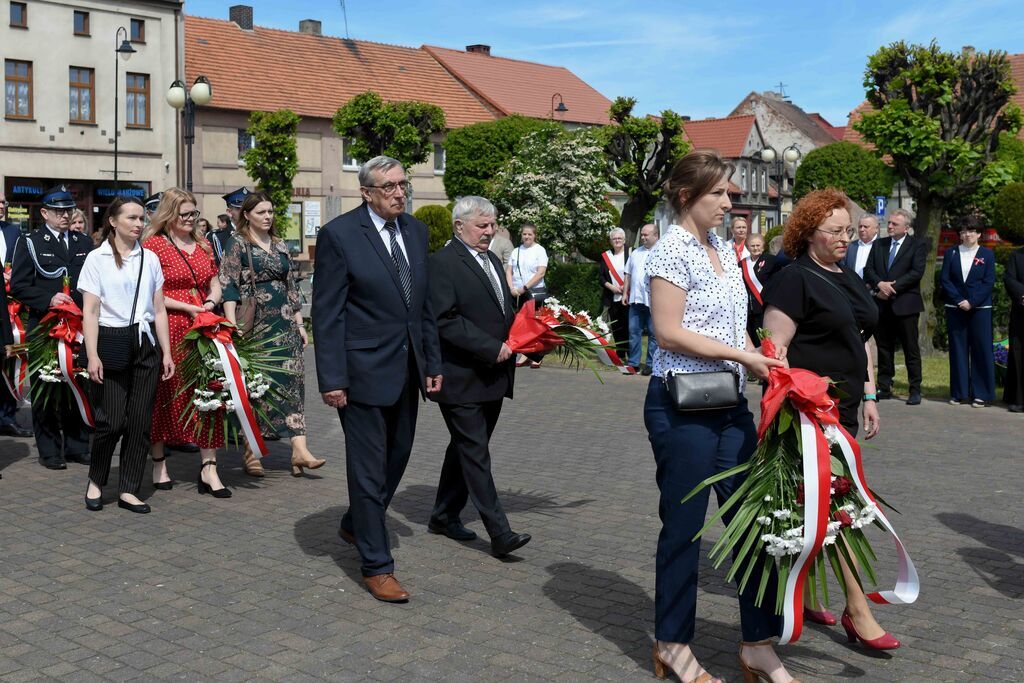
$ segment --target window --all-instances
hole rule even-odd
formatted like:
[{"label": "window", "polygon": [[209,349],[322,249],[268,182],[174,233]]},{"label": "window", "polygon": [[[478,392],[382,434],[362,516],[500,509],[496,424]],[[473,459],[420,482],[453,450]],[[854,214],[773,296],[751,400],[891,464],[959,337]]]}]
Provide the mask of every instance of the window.
[{"label": "window", "polygon": [[434,173],[444,175],[446,164],[446,155],[445,148],[440,144],[433,144],[434,154]]},{"label": "window", "polygon": [[74,34],[77,36],[90,36],[89,19],[89,13],[84,11],[74,11]]},{"label": "window", "polygon": [[10,18],[9,25],[12,27],[23,28],[27,28],[27,4],[23,2],[10,2]]},{"label": "window", "polygon": [[95,123],[95,114],[93,106],[94,96],[94,69],[71,66],[69,70],[69,123]]},{"label": "window", "polygon": [[130,22],[130,41],[134,43],[145,43],[145,21],[141,19],[136,19],[132,18]]},{"label": "window", "polygon": [[765,169],[761,169],[761,192],[766,194],[768,190],[767,179],[767,174]]},{"label": "window", "polygon": [[745,193],[748,189],[747,170],[745,166],[740,169],[740,179],[741,181],[740,186]]},{"label": "window", "polygon": [[255,147],[255,137],[248,133],[246,129],[237,129],[238,157],[240,163],[241,163],[245,153],[249,150]]},{"label": "window", "polygon": [[12,60],[5,60],[5,114],[8,119],[31,119],[33,115],[32,70],[32,62]]},{"label": "window", "polygon": [[359,161],[351,155],[351,146],[353,141],[350,139],[343,139],[343,168],[350,169],[358,169],[360,165]]},{"label": "window", "polygon": [[150,127],[150,79],[147,74],[130,73],[126,75],[126,127],[146,128]]}]

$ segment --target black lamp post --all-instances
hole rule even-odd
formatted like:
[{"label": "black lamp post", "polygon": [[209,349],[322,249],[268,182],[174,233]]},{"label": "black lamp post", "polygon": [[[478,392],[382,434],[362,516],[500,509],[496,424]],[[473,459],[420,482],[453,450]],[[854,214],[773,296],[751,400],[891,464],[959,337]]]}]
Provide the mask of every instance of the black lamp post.
[{"label": "black lamp post", "polygon": [[119,72],[120,61],[118,57],[127,61],[136,51],[128,39],[128,31],[123,27],[118,27],[115,36],[115,111],[114,134],[114,174],[115,196],[119,193],[119,169],[118,162],[119,140],[119,91],[120,87]]},{"label": "black lamp post", "polygon": [[779,155],[773,147],[767,146],[760,151],[759,155],[762,160],[773,165],[774,174],[778,179],[778,192],[777,225],[782,225],[782,213],[783,187],[785,183],[785,167],[787,163],[794,164],[800,159],[802,155],[799,149],[793,144],[788,147]]},{"label": "black lamp post", "polygon": [[[551,101],[550,118],[553,119],[556,112],[562,114],[569,111],[564,102],[560,93],[556,93],[552,95]],[[556,98],[558,101],[557,108],[555,104]]]},{"label": "black lamp post", "polygon": [[183,139],[186,146],[186,188],[190,193],[193,188],[192,159],[192,148],[195,137],[194,129],[195,121],[195,106],[208,104],[212,98],[212,86],[207,77],[200,75],[196,79],[190,90],[186,90],[184,83],[180,80],[175,80],[170,87],[166,95],[166,100],[173,108],[182,110],[183,124]]}]

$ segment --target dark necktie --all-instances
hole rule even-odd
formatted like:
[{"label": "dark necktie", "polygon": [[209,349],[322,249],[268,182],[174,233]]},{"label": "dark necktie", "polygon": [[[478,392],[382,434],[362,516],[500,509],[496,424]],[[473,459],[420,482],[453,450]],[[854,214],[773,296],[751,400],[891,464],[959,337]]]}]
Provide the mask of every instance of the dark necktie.
[{"label": "dark necktie", "polygon": [[899,243],[894,239],[891,244],[891,247],[888,258],[887,269],[890,269],[892,265],[899,247]]},{"label": "dark necktie", "polygon": [[387,221],[384,228],[388,231],[390,238],[390,252],[397,271],[402,288],[405,302],[407,306],[411,306],[412,282],[411,270],[397,239],[397,224],[393,221]]},{"label": "dark necktie", "polygon": [[59,242],[65,253],[65,256],[69,256],[68,241],[68,231],[60,232]]},{"label": "dark necktie", "polygon": [[502,292],[499,284],[490,266],[489,258],[487,253],[478,253],[477,256],[479,259],[482,267],[488,278],[497,298],[500,307],[504,310],[504,301]]}]

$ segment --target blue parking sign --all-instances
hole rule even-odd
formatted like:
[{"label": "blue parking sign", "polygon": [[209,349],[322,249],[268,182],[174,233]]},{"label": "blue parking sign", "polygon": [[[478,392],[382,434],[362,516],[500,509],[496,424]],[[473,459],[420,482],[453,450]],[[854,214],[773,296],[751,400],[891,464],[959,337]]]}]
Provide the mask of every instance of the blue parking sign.
[{"label": "blue parking sign", "polygon": [[887,197],[883,196],[876,196],[876,215],[881,216],[885,214],[887,202]]}]

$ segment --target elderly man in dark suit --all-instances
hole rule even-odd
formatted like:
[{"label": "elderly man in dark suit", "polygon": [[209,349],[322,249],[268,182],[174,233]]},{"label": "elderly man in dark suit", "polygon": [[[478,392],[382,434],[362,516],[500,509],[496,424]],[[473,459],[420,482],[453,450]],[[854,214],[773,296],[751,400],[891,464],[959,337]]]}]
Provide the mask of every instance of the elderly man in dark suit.
[{"label": "elderly man in dark suit", "polygon": [[920,290],[920,282],[924,274],[928,247],[924,241],[908,234],[914,215],[906,209],[897,209],[890,215],[887,226],[889,236],[878,240],[874,244],[864,270],[864,282],[871,288],[879,308],[879,321],[875,335],[878,351],[878,365],[877,396],[880,400],[891,398],[892,381],[895,373],[894,355],[897,343],[903,348],[908,373],[909,389],[908,405],[919,405],[921,401],[922,368],[918,336],[918,320],[924,306]]},{"label": "elderly man in dark suit", "polygon": [[[12,344],[14,340],[11,332],[7,310],[6,284],[10,277],[6,267],[12,260],[16,245],[21,235],[20,228],[16,225],[5,221],[8,201],[1,187],[0,190],[0,267],[4,267],[4,280],[0,282],[0,335],[3,339],[3,345]],[[16,421],[17,399],[11,395],[5,383],[0,383],[0,435],[23,437],[31,437],[33,432],[20,426]],[[0,363],[4,358],[4,354],[0,352]]]},{"label": "elderly man in dark suit", "polygon": [[[58,186],[43,193],[41,214],[46,224],[18,241],[12,263],[11,295],[28,308],[28,331],[34,328],[52,305],[72,300],[81,308],[83,298],[77,287],[77,280],[88,253],[93,247],[91,239],[82,233],[69,230],[71,215],[76,205],[73,197],[65,186]],[[66,469],[66,460],[90,464],[88,434],[77,408],[69,401],[52,401],[45,407],[40,401],[32,404],[33,427],[41,464],[49,469]],[[63,294],[63,280],[66,276],[70,282],[70,294]]]},{"label": "elderly man in dark suit", "polygon": [[407,465],[411,453],[420,394],[435,394],[442,386],[441,359],[435,319],[429,296],[427,264],[428,227],[404,211],[409,184],[400,161],[379,155],[365,163],[359,171],[360,191],[364,201],[360,206],[328,222],[318,235],[312,309],[318,384],[325,404],[338,409],[345,435],[349,508],[341,520],[339,535],[359,550],[365,586],[375,598],[388,602],[405,602],[409,595],[396,578],[384,516]]},{"label": "elderly man in dark suit", "polygon": [[843,264],[856,272],[859,277],[864,278],[864,270],[870,255],[871,249],[878,236],[879,226],[877,217],[871,214],[864,214],[858,221],[857,233],[858,239],[850,243],[846,255],[843,260]]},{"label": "elderly man in dark suit", "polygon": [[491,539],[492,554],[501,558],[529,542],[530,535],[512,532],[500,502],[492,476],[489,442],[500,414],[504,397],[512,398],[515,366],[512,350],[505,344],[515,313],[500,259],[488,250],[496,229],[496,212],[492,203],[481,197],[469,196],[458,199],[453,208],[453,240],[430,258],[429,267],[432,305],[436,315],[445,381],[443,389],[431,398],[437,401],[451,436],[444,459],[435,504],[427,529],[460,541],[471,541],[477,536],[463,525],[459,514],[471,498]]}]

